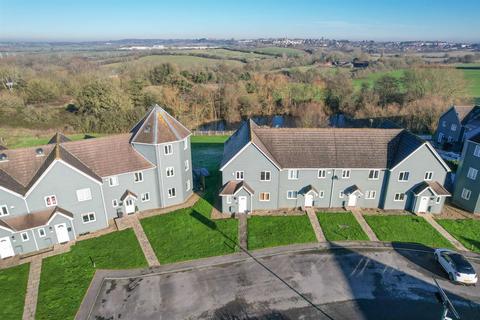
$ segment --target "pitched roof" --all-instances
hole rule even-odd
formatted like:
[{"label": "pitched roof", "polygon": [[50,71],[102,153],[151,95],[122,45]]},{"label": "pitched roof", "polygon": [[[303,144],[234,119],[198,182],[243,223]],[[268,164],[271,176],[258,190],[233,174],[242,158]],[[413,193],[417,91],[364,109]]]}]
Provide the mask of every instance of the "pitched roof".
[{"label": "pitched roof", "polygon": [[[471,118],[474,113],[480,112],[480,106],[475,106],[471,105],[473,106],[454,106],[452,107],[455,111],[460,122],[463,124],[467,123]],[[471,112],[474,111],[476,112]]]},{"label": "pitched roof", "polygon": [[58,132],[53,136],[52,137],[47,144],[51,144],[60,143],[71,141],[71,139],[70,139],[63,134],[59,132]]},{"label": "pitched roof", "polygon": [[60,213],[73,219],[73,214],[66,210],[59,207],[54,207],[46,210],[38,211],[23,215],[0,219],[0,225],[13,231],[20,231],[42,226],[45,226],[52,216],[56,214],[56,213]]},{"label": "pitched roof", "polygon": [[120,200],[123,201],[129,196],[134,198],[137,199],[137,195],[131,191],[130,190],[126,190],[122,196],[121,196]]},{"label": "pitched roof", "polygon": [[357,192],[361,194],[363,194],[363,193],[360,188],[356,185],[353,185],[349,187],[344,190],[344,192],[346,195],[350,195],[355,193]]},{"label": "pitched roof", "polygon": [[480,144],[480,133],[479,133],[475,135],[468,140],[471,140],[472,141]]},{"label": "pitched roof", "polygon": [[137,143],[157,144],[182,140],[191,134],[191,132],[162,108],[158,105],[154,105],[144,118],[136,124],[132,130],[132,142]]},{"label": "pitched roof", "polygon": [[225,184],[220,192],[219,196],[235,195],[239,190],[243,188],[247,190],[249,193],[254,194],[254,191],[246,182],[242,181],[237,181],[231,180]]},{"label": "pitched roof", "polygon": [[428,188],[433,191],[436,195],[441,196],[451,196],[451,195],[441,184],[436,181],[423,181],[423,182],[416,186],[412,191],[417,195],[421,194],[424,190]]}]

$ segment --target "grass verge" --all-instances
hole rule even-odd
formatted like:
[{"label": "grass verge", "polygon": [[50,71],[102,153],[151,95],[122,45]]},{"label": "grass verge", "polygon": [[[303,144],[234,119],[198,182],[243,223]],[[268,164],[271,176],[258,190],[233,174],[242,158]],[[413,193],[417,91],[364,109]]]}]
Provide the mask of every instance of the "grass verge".
[{"label": "grass verge", "polygon": [[147,266],[145,258],[132,229],[112,233],[96,238],[80,241],[73,246],[70,252],[44,259],[42,269],[36,317],[38,319],[73,319],[78,309],[92,279],[95,271],[91,261],[94,260],[97,269],[120,269],[139,268]]},{"label": "grass verge", "polygon": [[0,291],[2,294],[2,299],[0,299],[0,319],[9,319],[13,320],[18,319],[22,319],[26,291],[29,272],[29,264],[23,264],[18,266],[6,269],[0,270]]},{"label": "grass verge", "polygon": [[317,215],[320,224],[325,236],[328,241],[355,240],[369,240],[368,236],[364,232],[352,213],[348,212],[330,213],[323,213],[319,212]]},{"label": "grass verge", "polygon": [[464,245],[468,249],[476,252],[480,252],[480,220],[466,219],[459,220],[443,219],[435,220],[454,237]]},{"label": "grass verge", "polygon": [[237,220],[231,219],[213,221],[209,219],[212,207],[205,199],[199,199],[193,207],[182,209],[166,214],[152,217],[141,220],[142,226],[154,250],[157,257],[162,264],[228,254],[234,252],[237,241]]},{"label": "grass verge", "polygon": [[399,242],[407,242],[423,244],[423,245],[431,247],[440,247],[453,248],[449,241],[444,238],[426,221],[421,217],[406,215],[365,215],[365,219],[379,239],[380,241]]},{"label": "grass verge", "polygon": [[313,229],[307,216],[303,215],[304,216],[253,216],[248,219],[248,249],[254,249],[300,243],[315,242],[316,238]]}]

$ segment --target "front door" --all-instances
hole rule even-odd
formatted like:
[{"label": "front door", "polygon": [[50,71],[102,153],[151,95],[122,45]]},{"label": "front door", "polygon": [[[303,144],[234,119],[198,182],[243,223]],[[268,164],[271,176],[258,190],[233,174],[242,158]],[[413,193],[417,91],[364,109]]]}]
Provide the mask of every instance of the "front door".
[{"label": "front door", "polygon": [[14,255],[14,252],[9,237],[3,237],[5,238],[0,238],[0,258],[5,258],[10,257]]},{"label": "front door", "polygon": [[238,205],[238,209],[239,213],[243,213],[246,212],[247,208],[247,197],[245,196],[240,196],[239,199]]},{"label": "front door", "polygon": [[313,195],[310,193],[309,193],[305,195],[305,207],[312,207],[313,205]]},{"label": "front door", "polygon": [[357,200],[357,196],[354,194],[350,194],[348,200],[348,205],[349,207],[353,207],[356,206]]},{"label": "front door", "polygon": [[429,197],[421,197],[420,203],[419,206],[418,212],[423,213],[427,212],[429,201]]},{"label": "front door", "polygon": [[130,214],[135,212],[135,205],[133,199],[129,198],[125,200],[125,208],[126,214]]},{"label": "front door", "polygon": [[67,228],[66,223],[64,223],[60,224],[54,225],[58,242],[59,243],[64,243],[70,241],[69,236]]}]

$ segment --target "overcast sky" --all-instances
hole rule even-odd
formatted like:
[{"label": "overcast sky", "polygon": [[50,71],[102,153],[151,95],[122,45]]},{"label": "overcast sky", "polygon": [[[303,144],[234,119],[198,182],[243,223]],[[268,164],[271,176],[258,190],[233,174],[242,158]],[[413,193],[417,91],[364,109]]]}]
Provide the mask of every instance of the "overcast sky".
[{"label": "overcast sky", "polygon": [[110,40],[130,38],[245,38],[274,37],[329,38],[359,40],[440,40],[480,42],[480,0],[407,0],[361,1],[335,0],[323,1],[287,0],[197,1],[176,0],[162,1],[133,0],[127,1],[93,0],[0,0],[0,40],[57,40],[61,41],[96,40]]}]

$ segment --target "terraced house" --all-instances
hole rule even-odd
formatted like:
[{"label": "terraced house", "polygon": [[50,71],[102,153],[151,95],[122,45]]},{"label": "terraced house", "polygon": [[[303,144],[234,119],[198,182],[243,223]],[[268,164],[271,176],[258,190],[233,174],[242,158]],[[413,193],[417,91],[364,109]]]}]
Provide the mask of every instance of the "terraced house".
[{"label": "terraced house", "polygon": [[273,210],[281,208],[312,207],[328,208],[343,207],[360,207],[440,213],[446,197],[450,196],[449,192],[443,187],[449,168],[439,156],[431,145],[405,130],[397,129],[352,129],[318,128],[312,129],[262,128],[249,119],[226,141],[221,167],[223,187],[220,193],[223,213],[240,213],[258,210]]},{"label": "terraced house", "polygon": [[2,150],[0,154],[0,258],[44,249],[74,239],[79,235],[91,232],[108,227],[114,218],[139,211],[170,206],[184,202],[192,193],[191,151],[189,137],[191,132],[159,106],[154,106],[151,110],[129,133],[100,138],[77,141],[70,141],[64,136],[58,134],[46,145],[38,147],[8,150]]},{"label": "terraced house", "polygon": [[434,135],[434,139],[435,143],[444,148],[456,151],[461,151],[464,141],[469,138],[480,132],[480,106],[453,106],[442,114],[438,123],[437,129]]},{"label": "terraced house", "polygon": [[473,213],[480,214],[480,173],[479,175],[480,167],[480,133],[467,140],[462,151],[461,160],[456,175],[453,199],[454,203],[466,210]]}]

